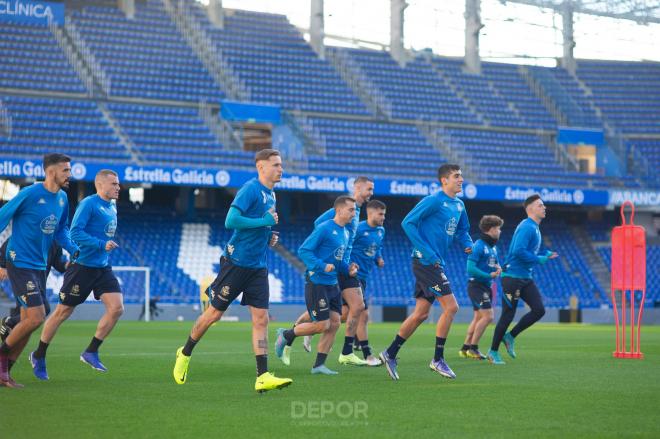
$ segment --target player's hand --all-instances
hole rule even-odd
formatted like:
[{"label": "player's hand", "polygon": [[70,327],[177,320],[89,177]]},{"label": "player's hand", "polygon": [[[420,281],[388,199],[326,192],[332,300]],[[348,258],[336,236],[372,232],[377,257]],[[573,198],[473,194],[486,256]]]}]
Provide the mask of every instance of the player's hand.
[{"label": "player's hand", "polygon": [[351,263],[349,266],[348,273],[350,277],[354,277],[357,275],[359,268],[358,264],[354,263]]},{"label": "player's hand", "polygon": [[273,207],[267,211],[272,216],[274,220],[274,224],[278,224],[279,218],[278,220],[278,215],[274,207]]},{"label": "player's hand", "polygon": [[385,262],[383,258],[378,258],[376,262],[378,267],[381,268],[383,268],[385,264]]},{"label": "player's hand", "polygon": [[67,261],[65,264],[65,271],[71,266],[73,262],[71,261]]},{"label": "player's hand", "polygon": [[548,259],[554,259],[558,257],[559,256],[557,252],[553,252],[548,255]]},{"label": "player's hand", "polygon": [[279,232],[273,231],[272,232],[271,238],[269,244],[272,248],[273,247],[279,242]]},{"label": "player's hand", "polygon": [[7,273],[7,269],[5,268],[0,267],[0,281],[6,280],[8,277]]},{"label": "player's hand", "polygon": [[330,272],[335,270],[335,266],[332,264],[326,264],[324,271],[326,272]]},{"label": "player's hand", "polygon": [[470,247],[468,247],[464,249],[464,253],[469,255],[470,254],[472,253],[472,248]]},{"label": "player's hand", "polygon": [[499,276],[501,276],[500,275],[502,271],[501,267],[498,266],[496,271],[495,272],[491,272],[491,275],[490,273],[491,278],[495,278]]},{"label": "player's hand", "polygon": [[108,253],[109,252],[119,247],[119,245],[115,242],[111,240],[110,240],[106,242],[105,249]]}]

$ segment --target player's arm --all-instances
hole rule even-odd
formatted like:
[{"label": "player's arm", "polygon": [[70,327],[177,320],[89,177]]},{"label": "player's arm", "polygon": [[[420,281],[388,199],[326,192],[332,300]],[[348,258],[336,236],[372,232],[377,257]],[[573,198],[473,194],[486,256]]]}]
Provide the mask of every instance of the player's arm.
[{"label": "player's arm", "polygon": [[244,216],[242,212],[239,208],[232,206],[229,210],[225,222],[225,227],[228,229],[233,229],[237,230],[257,228],[269,226],[273,226],[277,224],[275,209],[268,210],[262,218],[251,218]]},{"label": "player's arm", "polygon": [[402,227],[405,233],[415,248],[422,254],[422,258],[431,259],[436,263],[440,263],[440,259],[424,241],[419,233],[419,229],[422,221],[425,218],[436,210],[430,197],[426,197],[412,209],[404,219],[402,223]]},{"label": "player's arm", "polygon": [[75,256],[79,251],[79,247],[72,239],[68,224],[68,203],[65,198],[65,202],[58,226],[54,236],[55,240],[58,244],[69,252],[75,260]]},{"label": "player's arm", "polygon": [[50,250],[49,255],[49,265],[51,266],[60,273],[64,273],[66,270],[66,266],[67,260],[64,255],[61,247],[57,243],[53,243]]},{"label": "player's arm", "polygon": [[335,210],[334,208],[330,208],[318,217],[314,222],[314,227],[316,228],[317,227],[322,223],[335,217]]},{"label": "player's arm", "polygon": [[472,250],[474,243],[469,233],[470,226],[468,217],[465,209],[463,209],[457,226],[457,231],[456,236],[460,243],[465,253],[470,254]]},{"label": "player's arm", "polygon": [[316,256],[314,252],[320,245],[322,242],[322,230],[318,229],[314,229],[314,230],[303,243],[298,250],[298,255],[305,265],[308,271],[319,272],[324,272],[327,264]]},{"label": "player's arm", "polygon": [[378,246],[375,258],[375,264],[380,268],[382,268],[385,264],[384,257],[383,259],[382,253],[383,243],[385,236],[385,232],[386,231],[382,230],[382,236]]},{"label": "player's arm", "polygon": [[520,239],[517,240],[516,246],[510,249],[510,252],[523,262],[529,264],[542,264],[548,261],[546,256],[539,256],[535,254],[531,248],[535,232],[532,228],[526,227],[520,230],[519,233],[521,234]]},{"label": "player's arm", "polygon": [[28,188],[22,190],[13,198],[0,209],[0,233],[6,228],[16,212],[19,210],[29,195],[30,191],[29,192]]},{"label": "player's arm", "polygon": [[[71,239],[81,247],[92,247],[100,250],[104,250],[106,245],[106,241],[97,238],[84,231],[92,215],[93,207],[87,200],[83,200],[77,208],[73,218],[70,233]],[[65,244],[66,243],[56,238],[58,243],[73,255],[74,252],[70,251]],[[63,216],[66,225],[66,212]],[[69,232],[67,226],[67,234]]]},{"label": "player's arm", "polygon": [[0,268],[6,268],[6,252],[9,240],[9,238],[7,238],[0,248]]}]

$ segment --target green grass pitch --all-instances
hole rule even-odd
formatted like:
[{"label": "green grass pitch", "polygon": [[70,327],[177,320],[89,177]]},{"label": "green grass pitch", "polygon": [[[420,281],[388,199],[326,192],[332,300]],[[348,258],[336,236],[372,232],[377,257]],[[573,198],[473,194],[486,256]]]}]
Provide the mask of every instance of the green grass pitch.
[{"label": "green grass pitch", "polygon": [[[313,376],[309,373],[314,356],[303,351],[300,339],[295,343],[291,367],[284,367],[271,351],[277,322],[271,324],[270,370],[295,380],[291,387],[261,395],[254,393],[255,368],[248,323],[220,323],[210,330],[194,351],[187,384],[177,386],[171,377],[175,349],[185,341],[192,322],[121,322],[99,351],[110,373],[97,373],[77,359],[93,334],[95,322],[65,322],[48,352],[49,382],[38,382],[32,375],[26,352],[12,372],[15,379],[27,386],[21,390],[0,388],[0,438],[88,438],[333,437],[352,435],[359,437],[433,438],[446,437],[560,437],[660,437],[660,327],[643,327],[642,342],[645,360],[618,360],[611,357],[614,335],[612,326],[538,324],[521,335],[517,341],[518,360],[511,360],[501,348],[507,366],[496,367],[484,362],[459,358],[457,354],[467,325],[454,325],[448,340],[446,358],[459,378],[450,381],[430,371],[428,364],[433,353],[434,325],[423,325],[400,351],[400,382],[391,381],[384,368],[357,368],[337,364],[341,333],[327,364],[341,372],[337,377]],[[398,324],[377,324],[370,327],[370,342],[377,352],[383,349],[395,334]],[[480,345],[485,353],[492,334],[491,325]],[[36,336],[28,346],[36,346]]]}]

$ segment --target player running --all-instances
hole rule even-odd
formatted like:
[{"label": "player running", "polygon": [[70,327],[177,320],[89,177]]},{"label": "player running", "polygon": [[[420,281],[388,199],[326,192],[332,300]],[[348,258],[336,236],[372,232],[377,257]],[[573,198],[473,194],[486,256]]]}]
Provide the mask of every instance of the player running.
[{"label": "player running", "polygon": [[252,344],[256,362],[257,372],[255,390],[260,393],[289,386],[293,381],[288,378],[279,378],[268,371],[268,324],[269,290],[266,254],[269,245],[274,246],[278,240],[278,235],[270,229],[279,222],[275,207],[276,199],[273,189],[276,183],[280,182],[282,174],[282,161],[279,151],[271,149],[264,149],[256,152],[255,159],[258,176],[245,183],[237,193],[228,212],[225,222],[225,228],[234,230],[220,262],[221,268],[215,280],[209,288],[210,305],[195,322],[185,345],[177,350],[173,374],[176,384],[184,384],[187,378],[192,351],[211,325],[219,320],[239,293],[243,293],[241,304],[248,306],[252,317]]},{"label": "player running", "polygon": [[334,342],[335,336],[340,324],[342,305],[342,298],[338,285],[338,274],[355,278],[359,267],[353,263],[348,265],[344,256],[350,241],[350,234],[347,225],[351,223],[356,213],[355,199],[347,196],[339,196],[334,203],[335,217],[318,225],[300,247],[298,253],[306,267],[305,301],[311,322],[302,323],[288,330],[279,329],[275,349],[277,355],[286,365],[290,364],[289,356],[284,354],[285,348],[290,347],[296,337],[317,334],[322,334],[318,344],[316,361],[310,373],[314,374],[334,375],[338,373],[330,369],[325,365],[326,358]]},{"label": "player running", "polygon": [[44,156],[43,165],[46,177],[43,183],[36,183],[23,189],[10,201],[0,209],[0,231],[4,230],[12,219],[12,233],[7,246],[7,273],[15,296],[21,304],[21,319],[5,340],[0,346],[0,385],[10,387],[23,387],[11,378],[9,370],[9,361],[15,362],[29,341],[31,334],[39,328],[45,319],[44,292],[46,285],[46,273],[48,253],[54,239],[76,259],[79,247],[71,240],[68,225],[68,199],[63,189],[68,188],[71,175],[70,158],[64,154],[52,153]]},{"label": "player running", "polygon": [[478,343],[486,328],[493,320],[492,297],[493,281],[501,274],[496,245],[501,233],[503,221],[499,216],[487,215],[481,218],[479,225],[481,235],[472,248],[472,253],[468,256],[467,265],[467,271],[469,278],[467,289],[474,311],[473,319],[468,328],[464,344],[459,352],[460,357],[482,360],[487,358],[479,351]]},{"label": "player running", "polygon": [[[501,342],[504,341],[507,352],[511,358],[515,359],[514,340],[523,331],[528,328],[543,317],[545,310],[540,292],[532,278],[533,269],[538,264],[545,264],[548,260],[558,258],[558,253],[546,250],[543,254],[539,254],[542,242],[539,226],[546,215],[546,208],[539,194],[534,194],[525,200],[524,205],[528,218],[520,222],[515,231],[506,259],[502,276],[503,297],[502,312],[494,332],[491,348],[486,356],[491,364],[502,365],[506,363],[501,359],[498,350]],[[518,303],[521,298],[530,307],[530,311],[524,315],[510,332],[506,332],[515,315]]]},{"label": "player running", "polygon": [[471,254],[473,242],[469,234],[469,223],[464,204],[456,195],[462,191],[463,178],[459,165],[445,164],[439,168],[438,175],[441,185],[441,190],[422,199],[404,219],[402,225],[404,231],[413,244],[412,266],[415,279],[414,296],[416,300],[415,310],[403,323],[389,348],[380,353],[380,358],[386,366],[388,373],[393,380],[399,380],[396,355],[404,343],[427,318],[433,304],[437,299],[443,310],[436,327],[435,354],[429,366],[432,370],[447,378],[453,379],[457,377],[446,363],[444,357],[444,345],[454,317],[459,308],[444,270],[445,262],[449,247],[457,239],[466,254]]}]

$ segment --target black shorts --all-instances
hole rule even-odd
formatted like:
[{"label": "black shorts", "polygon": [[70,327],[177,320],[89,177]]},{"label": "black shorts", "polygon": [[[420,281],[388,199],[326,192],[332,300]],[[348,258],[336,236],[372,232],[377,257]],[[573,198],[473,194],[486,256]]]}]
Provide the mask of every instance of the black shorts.
[{"label": "black shorts", "polygon": [[227,258],[223,256],[220,262],[221,268],[216,278],[210,286],[207,292],[210,298],[210,304],[219,311],[226,311],[229,306],[238,295],[243,293],[241,305],[247,305],[262,309],[268,309],[269,305],[269,293],[268,272],[266,268],[247,268],[236,265]]},{"label": "black shorts", "polygon": [[467,289],[468,295],[472,303],[474,311],[492,309],[492,292],[491,288],[480,282],[476,281],[469,281]]},{"label": "black shorts", "polygon": [[69,266],[65,272],[62,286],[60,292],[60,303],[67,306],[76,306],[84,302],[93,290],[95,299],[100,300],[101,295],[105,293],[121,293],[121,287],[110,266],[100,268],[94,267],[89,267],[74,263]]},{"label": "black shorts", "polygon": [[337,285],[329,285],[315,284],[308,281],[305,285],[305,299],[307,310],[312,321],[324,321],[329,319],[331,310],[341,315],[342,303],[341,293]]},{"label": "black shorts", "polygon": [[342,274],[338,274],[338,284],[340,291],[344,291],[345,289],[352,288],[361,288],[361,284],[357,277],[351,277],[347,275]]},{"label": "black shorts", "polygon": [[502,277],[502,287],[503,291],[502,298],[502,303],[503,307],[506,306],[515,310],[517,307],[519,299],[522,298],[524,302],[535,300],[542,301],[540,292],[532,279],[526,279],[507,277]]},{"label": "black shorts", "polygon": [[422,265],[417,259],[413,259],[412,268],[415,278],[414,297],[417,298],[423,297],[432,304],[437,298],[453,294],[450,284],[442,268],[434,265]]},{"label": "black shorts", "polygon": [[16,267],[10,260],[7,260],[7,273],[13,292],[18,304],[22,307],[26,308],[42,306],[46,302],[46,270],[40,270]]},{"label": "black shorts", "polygon": [[[356,277],[352,278],[349,279],[351,279],[350,284],[351,285],[346,288],[360,288],[362,293],[365,307],[366,310],[368,307],[365,294],[367,283],[368,282],[364,279],[360,279]],[[344,302],[343,306],[348,306],[348,304]]]}]

